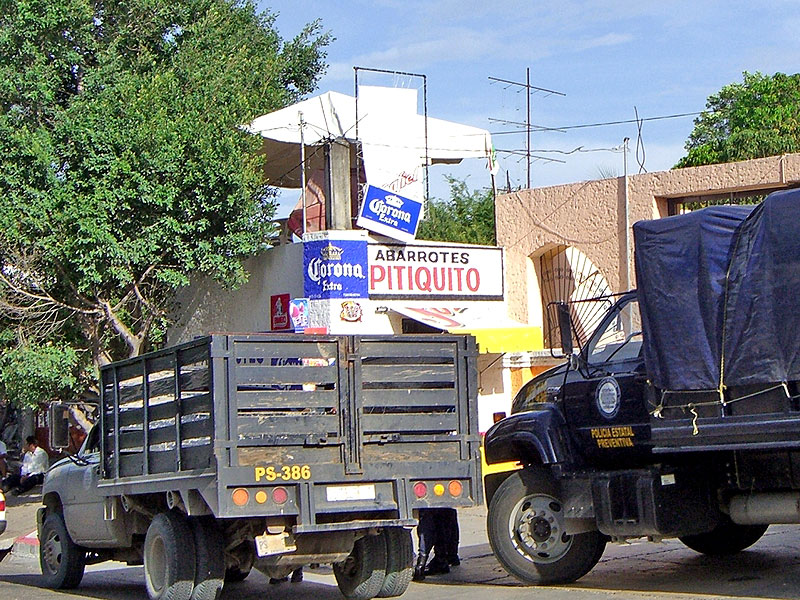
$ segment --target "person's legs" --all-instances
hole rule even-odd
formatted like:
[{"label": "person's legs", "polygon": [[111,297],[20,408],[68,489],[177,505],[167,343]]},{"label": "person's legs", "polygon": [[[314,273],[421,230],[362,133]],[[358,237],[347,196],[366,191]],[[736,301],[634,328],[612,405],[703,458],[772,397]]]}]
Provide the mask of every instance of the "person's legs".
[{"label": "person's legs", "polygon": [[447,556],[449,547],[449,541],[448,537],[450,533],[448,518],[450,509],[444,508],[431,509],[434,513],[435,527],[434,556],[428,564],[425,571],[427,575],[445,574],[450,572]]},{"label": "person's legs", "polygon": [[21,479],[16,489],[17,494],[21,494],[26,492],[30,490],[34,487],[43,483],[44,474],[35,474]]},{"label": "person's legs", "polygon": [[413,577],[414,581],[419,581],[424,580],[425,574],[425,567],[427,563],[429,554],[432,550],[436,534],[436,521],[434,509],[419,509],[419,523],[417,527],[418,545],[418,552]]},{"label": "person's legs", "polygon": [[20,484],[20,474],[9,474],[6,478],[2,480],[2,491],[6,492]]}]

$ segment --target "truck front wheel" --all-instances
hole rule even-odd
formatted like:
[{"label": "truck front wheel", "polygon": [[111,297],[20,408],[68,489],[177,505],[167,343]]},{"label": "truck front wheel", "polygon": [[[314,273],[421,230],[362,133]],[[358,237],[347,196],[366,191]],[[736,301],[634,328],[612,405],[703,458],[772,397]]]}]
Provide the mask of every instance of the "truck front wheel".
[{"label": "truck front wheel", "polygon": [[726,516],[712,531],[701,534],[679,537],[680,541],[691,549],[703,554],[714,556],[732,555],[749,547],[758,541],[763,536],[769,525],[739,525],[734,523]]},{"label": "truck front wheel", "polygon": [[184,517],[171,511],[157,514],[148,527],[144,544],[144,569],[146,588],[150,600],[190,600],[194,584],[196,559],[193,534]]},{"label": "truck front wheel", "polygon": [[367,535],[356,540],[352,551],[345,561],[333,564],[333,570],[339,589],[344,596],[350,600],[369,600],[375,597],[382,589],[386,574],[386,543],[382,535]]},{"label": "truck front wheel", "polygon": [[82,579],[86,562],[86,551],[74,543],[67,530],[62,515],[56,512],[51,512],[46,518],[42,527],[40,545],[40,565],[44,582],[47,587],[59,589],[68,589],[77,587]]},{"label": "truck front wheel", "polygon": [[529,467],[510,476],[498,487],[489,506],[487,524],[489,541],[496,558],[509,573],[525,583],[537,585],[573,582],[590,571],[599,560],[605,548],[606,538],[598,531],[594,531],[572,535],[566,534],[564,509],[558,496],[557,486],[551,475],[543,467]]}]

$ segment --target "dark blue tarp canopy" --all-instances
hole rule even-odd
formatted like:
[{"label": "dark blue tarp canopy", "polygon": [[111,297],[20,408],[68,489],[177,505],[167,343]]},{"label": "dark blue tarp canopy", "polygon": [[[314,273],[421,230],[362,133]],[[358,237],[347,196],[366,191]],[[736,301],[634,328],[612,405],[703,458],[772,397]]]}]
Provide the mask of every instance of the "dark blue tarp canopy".
[{"label": "dark blue tarp canopy", "polygon": [[800,379],[800,200],[800,189],[773,193],[759,206],[727,206],[713,207],[674,217],[636,223],[634,228],[637,280],[644,335],[644,355],[649,375],[656,386],[671,390],[706,390],[719,388],[721,380],[725,386],[776,383]]},{"label": "dark blue tarp canopy", "polygon": [[784,382],[800,379],[800,190],[788,190],[771,194],[762,204],[758,206],[741,226],[732,256],[727,288],[726,313],[724,328],[724,370],[723,379],[726,386]]},{"label": "dark blue tarp canopy", "polygon": [[643,351],[648,374],[656,387],[672,390],[709,390],[719,388],[721,335],[725,279],[736,231],[752,210],[752,206],[718,206],[657,220],[636,222],[633,227],[637,284],[644,337]]}]

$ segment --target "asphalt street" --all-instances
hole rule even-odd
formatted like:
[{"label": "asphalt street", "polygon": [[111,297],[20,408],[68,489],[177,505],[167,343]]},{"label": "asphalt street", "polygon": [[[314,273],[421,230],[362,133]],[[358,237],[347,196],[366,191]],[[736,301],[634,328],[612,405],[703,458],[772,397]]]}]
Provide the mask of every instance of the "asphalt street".
[{"label": "asphalt street", "polygon": [[[506,574],[491,553],[485,534],[485,507],[460,511],[462,565],[452,569],[450,574],[427,578],[424,582],[413,583],[403,598],[411,600],[484,600],[490,593],[492,600],[510,600],[540,598],[556,600],[685,599],[799,599],[800,592],[800,528],[793,526],[772,526],[758,544],[734,557],[712,558],[697,554],[675,540],[658,543],[641,542],[608,546],[601,561],[592,572],[573,585],[542,588],[525,587]],[[80,588],[67,592],[58,592],[40,588],[38,562],[32,548],[21,546],[0,562],[0,600],[68,600],[82,598],[137,600],[146,598],[141,567],[127,567],[118,563],[106,563],[89,567]],[[254,571],[243,583],[226,586],[222,598],[242,600],[296,599],[342,600],[329,566],[306,571],[305,581],[298,584],[269,585],[266,577]],[[35,498],[9,509],[10,518],[32,518]],[[31,521],[23,526],[16,524],[17,531],[33,530],[35,524]]]}]

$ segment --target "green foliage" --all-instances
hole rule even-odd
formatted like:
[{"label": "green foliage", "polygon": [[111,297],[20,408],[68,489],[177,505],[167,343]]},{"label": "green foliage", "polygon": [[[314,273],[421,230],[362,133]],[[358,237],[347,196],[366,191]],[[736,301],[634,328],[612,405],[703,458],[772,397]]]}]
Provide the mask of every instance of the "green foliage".
[{"label": "green foliage", "polygon": [[428,203],[426,218],[420,225],[417,237],[421,239],[490,245],[494,245],[496,241],[494,210],[494,197],[491,189],[477,190],[470,191],[465,181],[447,177],[451,195],[449,200],[435,200]]},{"label": "green foliage", "polygon": [[694,166],[743,160],[796,152],[800,149],[800,74],[788,75],[777,73],[771,76],[744,72],[742,83],[735,83],[725,86],[716,94],[708,98],[705,111],[695,120],[695,126],[685,146],[688,154],[677,163],[677,167]]},{"label": "green foliage", "polygon": [[63,327],[71,327],[97,362],[137,354],[162,337],[176,288],[188,284],[191,274],[207,274],[232,287],[247,280],[240,260],[266,247],[275,206],[274,193],[263,181],[259,139],[240,128],[257,116],[288,105],[313,90],[324,69],[325,48],[331,39],[315,21],[291,41],[283,41],[274,28],[274,15],[257,13],[252,2],[236,0],[129,0],[125,2],[0,0],[0,283],[0,316],[28,327],[28,339],[52,339]]},{"label": "green foliage", "polygon": [[0,393],[12,403],[18,406],[36,408],[44,401],[61,400],[74,400],[85,387],[81,377],[83,364],[78,353],[69,346],[48,345],[39,346],[24,346],[5,351],[0,359]]}]

